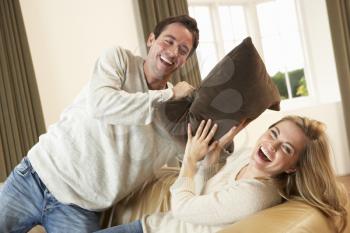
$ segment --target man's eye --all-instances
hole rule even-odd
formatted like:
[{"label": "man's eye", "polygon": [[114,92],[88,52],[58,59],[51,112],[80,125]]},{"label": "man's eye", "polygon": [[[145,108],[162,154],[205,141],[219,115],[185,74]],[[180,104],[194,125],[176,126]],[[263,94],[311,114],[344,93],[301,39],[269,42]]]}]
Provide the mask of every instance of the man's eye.
[{"label": "man's eye", "polygon": [[184,49],[179,49],[179,53],[182,55],[187,55],[187,53],[188,51]]},{"label": "man's eye", "polygon": [[166,43],[170,45],[172,44],[172,41],[170,40],[165,40]]}]

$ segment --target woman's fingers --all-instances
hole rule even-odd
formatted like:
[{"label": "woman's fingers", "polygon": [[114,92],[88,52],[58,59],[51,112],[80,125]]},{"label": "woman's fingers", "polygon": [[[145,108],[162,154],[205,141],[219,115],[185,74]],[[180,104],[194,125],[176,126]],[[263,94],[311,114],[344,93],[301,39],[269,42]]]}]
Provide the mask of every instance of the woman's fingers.
[{"label": "woman's fingers", "polygon": [[235,126],[233,126],[228,132],[219,139],[219,143],[220,147],[223,147],[228,143],[233,140],[234,136],[236,135],[236,131],[237,127]]},{"label": "woman's fingers", "polygon": [[214,141],[209,147],[208,152],[210,152],[214,150],[215,150],[218,145],[218,141]]},{"label": "woman's fingers", "polygon": [[203,131],[200,136],[200,139],[203,140],[205,139],[210,129],[210,128],[212,121],[210,118],[206,123]]},{"label": "woman's fingers", "polygon": [[195,136],[198,138],[200,138],[200,136],[202,133],[205,123],[205,122],[206,121],[202,120],[196,132]]},{"label": "woman's fingers", "polygon": [[210,141],[214,136],[218,126],[216,125],[218,124],[214,124],[214,125],[206,136],[204,140],[205,140],[205,142],[209,143]]},{"label": "woman's fingers", "polygon": [[188,140],[191,140],[192,138],[192,133],[191,124],[189,123],[188,122],[187,129]]}]

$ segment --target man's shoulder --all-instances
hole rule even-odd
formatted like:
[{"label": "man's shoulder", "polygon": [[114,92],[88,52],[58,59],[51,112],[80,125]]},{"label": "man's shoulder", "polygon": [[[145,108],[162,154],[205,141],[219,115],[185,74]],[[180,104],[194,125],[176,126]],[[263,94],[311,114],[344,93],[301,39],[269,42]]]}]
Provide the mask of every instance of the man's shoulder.
[{"label": "man's shoulder", "polygon": [[144,61],[141,57],[134,54],[129,50],[125,48],[118,46],[114,46],[116,47],[112,47],[104,49],[101,54],[100,59],[102,62],[106,62],[110,64],[115,64],[118,66],[127,66],[128,63],[132,63],[136,61],[137,63],[142,62]]},{"label": "man's shoulder", "polygon": [[128,49],[125,48],[120,46],[117,46],[113,47],[105,49],[105,53],[110,53],[121,57],[130,58],[141,58],[141,57],[137,55],[133,52]]}]

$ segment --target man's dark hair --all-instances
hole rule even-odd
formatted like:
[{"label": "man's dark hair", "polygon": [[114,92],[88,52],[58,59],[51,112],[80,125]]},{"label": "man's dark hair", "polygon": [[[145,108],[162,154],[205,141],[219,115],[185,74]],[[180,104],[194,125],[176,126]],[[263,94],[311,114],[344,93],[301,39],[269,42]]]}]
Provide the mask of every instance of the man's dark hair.
[{"label": "man's dark hair", "polygon": [[179,23],[183,25],[185,27],[191,32],[193,39],[193,45],[188,57],[190,57],[196,49],[198,45],[199,41],[199,30],[197,26],[197,23],[195,19],[187,15],[181,15],[179,16],[169,17],[159,22],[155,27],[153,31],[154,35],[155,35],[156,40],[158,37],[165,28],[170,24],[175,23]]}]

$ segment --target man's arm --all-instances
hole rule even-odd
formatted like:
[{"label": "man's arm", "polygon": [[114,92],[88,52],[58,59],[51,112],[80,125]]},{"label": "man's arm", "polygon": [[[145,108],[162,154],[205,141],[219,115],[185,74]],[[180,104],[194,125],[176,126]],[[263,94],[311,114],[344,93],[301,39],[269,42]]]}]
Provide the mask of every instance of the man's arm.
[{"label": "man's arm", "polygon": [[[96,62],[92,78],[89,84],[88,99],[88,107],[90,115],[97,119],[102,120],[109,124],[122,124],[145,125],[152,122],[154,106],[158,103],[168,101],[174,94],[171,88],[160,90],[150,90],[147,92],[128,93],[122,89],[123,84],[126,80],[125,76],[126,72],[126,63],[127,57],[126,52],[120,49],[110,49],[103,54]],[[135,78],[144,78],[142,77],[132,77]]]}]

